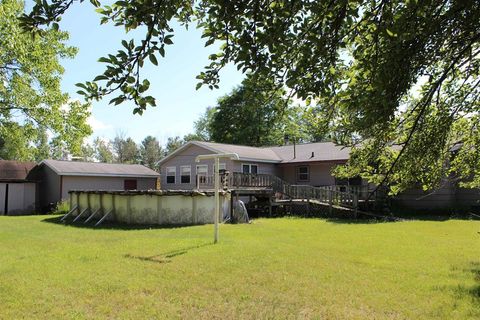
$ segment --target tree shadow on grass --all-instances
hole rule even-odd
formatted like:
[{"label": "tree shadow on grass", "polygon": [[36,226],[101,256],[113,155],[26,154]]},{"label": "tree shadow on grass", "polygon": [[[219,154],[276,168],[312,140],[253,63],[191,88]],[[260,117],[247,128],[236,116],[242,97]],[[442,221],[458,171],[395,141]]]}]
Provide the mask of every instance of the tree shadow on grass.
[{"label": "tree shadow on grass", "polygon": [[[466,286],[468,285],[460,284],[452,288],[451,288],[456,299],[463,300],[464,298],[468,298],[472,299],[472,301],[476,306],[480,306],[480,262],[472,262],[469,267],[463,270],[464,272],[471,273],[475,282],[474,285]],[[480,307],[478,311],[480,314]]]},{"label": "tree shadow on grass", "polygon": [[141,261],[157,263],[163,264],[164,263],[168,263],[172,261],[172,258],[185,254],[192,250],[197,249],[208,246],[213,245],[213,242],[205,243],[199,245],[187,247],[185,248],[173,250],[163,253],[157,255],[149,256],[137,256],[129,254],[124,255],[125,258],[141,260]]},{"label": "tree shadow on grass", "polygon": [[86,223],[82,220],[80,220],[73,222],[73,218],[68,218],[64,221],[61,220],[62,216],[54,216],[40,220],[43,222],[66,226],[88,229],[99,230],[137,230],[160,229],[176,229],[189,227],[198,226],[198,224],[194,225],[190,224],[166,225],[140,224],[129,224],[116,222],[106,221],[102,222],[102,224],[95,226],[97,220],[93,220]]}]

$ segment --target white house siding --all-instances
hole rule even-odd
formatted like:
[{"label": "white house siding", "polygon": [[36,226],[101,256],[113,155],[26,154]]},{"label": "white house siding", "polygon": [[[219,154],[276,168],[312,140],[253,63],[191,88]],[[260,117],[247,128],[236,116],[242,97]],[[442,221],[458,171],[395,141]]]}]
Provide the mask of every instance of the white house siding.
[{"label": "white house siding", "polygon": [[156,178],[146,178],[124,177],[109,177],[87,176],[62,176],[62,195],[61,197],[63,200],[68,199],[68,191],[73,190],[124,190],[124,180],[137,180],[137,190],[154,190],[156,187]]},{"label": "white house siding", "polygon": [[[305,163],[285,164],[279,165],[280,177],[286,181],[292,184],[302,184],[316,186],[335,185],[335,179],[332,175],[332,171],[334,167],[342,163],[330,162],[318,162],[316,163]],[[300,166],[309,166],[309,181],[299,181],[297,178],[297,168]]]},{"label": "white house siding", "polygon": [[[0,183],[0,215],[22,215],[31,214],[35,212],[36,206],[36,185],[35,183]],[[6,188],[7,184],[8,184],[8,212],[5,212]]]},{"label": "white house siding", "polygon": [[[213,152],[204,148],[195,145],[191,145],[178,153],[170,159],[163,163],[162,164],[160,169],[161,171],[161,188],[165,190],[191,190],[195,188],[196,184],[196,165],[208,165],[208,174],[211,174],[213,171],[213,160],[203,161],[196,163],[195,158],[199,155],[208,154],[212,154]],[[191,176],[189,184],[180,182],[180,166],[191,166]],[[175,167],[176,171],[175,183],[167,183],[167,167]]]},{"label": "white house siding", "polygon": [[269,163],[258,161],[244,161],[240,160],[238,161],[232,161],[233,168],[231,169],[227,167],[227,170],[229,170],[232,172],[242,172],[242,165],[245,164],[253,164],[257,165],[257,169],[259,174],[263,174],[278,175],[279,173],[278,169],[274,163]]},{"label": "white house siding", "polygon": [[[163,190],[193,190],[196,186],[196,178],[197,174],[196,169],[196,165],[208,165],[208,174],[212,176],[214,168],[214,160],[207,160],[196,163],[195,159],[198,155],[213,154],[214,152],[196,145],[190,145],[190,146],[178,153],[170,159],[163,163],[161,167],[161,186]],[[250,161],[242,161],[244,160],[235,161],[227,159],[221,159],[219,163],[225,163],[226,170],[232,172],[242,172],[242,164],[256,164],[258,167],[258,173],[265,174],[270,174],[277,175],[278,173],[275,164],[252,160]],[[181,183],[180,170],[180,166],[191,166],[191,176],[190,183]],[[167,183],[167,167],[175,167],[176,173],[175,183]]]},{"label": "white house siding", "polygon": [[434,191],[424,191],[418,188],[409,189],[394,197],[393,201],[396,206],[406,209],[417,210],[424,210],[449,209],[456,204],[455,187],[453,184],[447,182],[440,188]]}]

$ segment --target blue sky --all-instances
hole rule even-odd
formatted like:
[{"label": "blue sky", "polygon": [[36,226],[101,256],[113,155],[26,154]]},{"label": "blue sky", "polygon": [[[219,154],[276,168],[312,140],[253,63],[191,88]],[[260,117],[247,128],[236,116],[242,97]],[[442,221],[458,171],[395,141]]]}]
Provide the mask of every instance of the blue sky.
[{"label": "blue sky", "polygon": [[[191,25],[187,32],[182,26],[175,26],[174,45],[168,46],[165,59],[160,58],[158,67],[147,62],[142,72],[150,81],[151,85],[148,93],[157,99],[157,107],[148,109],[142,116],[132,114],[133,104],[126,102],[118,106],[109,106],[108,101],[113,97],[108,97],[99,102],[92,102],[92,116],[90,123],[95,131],[92,137],[100,136],[106,138],[113,138],[117,131],[123,131],[139,143],[146,135],[154,135],[163,145],[169,136],[183,135],[193,131],[193,123],[204,111],[206,107],[215,105],[218,98],[227,93],[241,82],[243,75],[232,65],[222,70],[220,89],[212,90],[203,87],[196,92],[195,87],[197,81],[195,77],[208,62],[208,55],[216,51],[213,45],[205,49],[203,40],[199,37],[202,33]],[[91,80],[97,75],[103,73],[104,64],[97,62],[98,58],[109,53],[114,53],[120,46],[121,39],[141,39],[142,35],[140,30],[126,34],[122,28],[99,24],[99,16],[87,1],[80,5],[74,5],[63,18],[60,27],[71,34],[69,44],[80,49],[74,60],[63,60],[65,72],[62,83],[62,89],[75,99],[83,99],[75,92],[79,89],[74,84]]]}]

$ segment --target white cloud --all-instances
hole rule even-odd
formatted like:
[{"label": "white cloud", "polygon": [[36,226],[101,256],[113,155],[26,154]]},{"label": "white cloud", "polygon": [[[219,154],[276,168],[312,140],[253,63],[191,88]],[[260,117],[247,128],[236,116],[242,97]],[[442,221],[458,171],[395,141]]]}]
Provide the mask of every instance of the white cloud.
[{"label": "white cloud", "polygon": [[88,118],[87,122],[91,127],[94,132],[101,130],[104,130],[113,128],[113,126],[109,124],[107,124],[96,118],[92,115]]}]

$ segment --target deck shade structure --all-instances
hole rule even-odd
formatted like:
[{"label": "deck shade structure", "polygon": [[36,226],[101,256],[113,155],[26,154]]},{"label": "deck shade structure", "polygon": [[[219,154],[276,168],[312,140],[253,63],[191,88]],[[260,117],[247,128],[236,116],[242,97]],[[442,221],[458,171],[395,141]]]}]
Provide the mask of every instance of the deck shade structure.
[{"label": "deck shade structure", "polygon": [[220,163],[220,159],[224,159],[239,160],[238,154],[234,153],[226,153],[224,154],[214,154],[200,155],[196,157],[196,162],[199,162],[203,160],[209,160],[213,159],[215,164],[214,177],[215,201],[214,224],[214,243],[217,243],[219,238],[219,226],[220,204],[220,197],[219,193],[220,185],[220,169],[219,171]]}]

